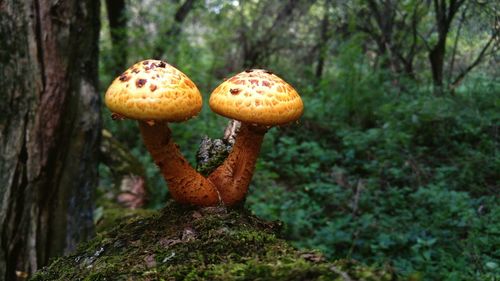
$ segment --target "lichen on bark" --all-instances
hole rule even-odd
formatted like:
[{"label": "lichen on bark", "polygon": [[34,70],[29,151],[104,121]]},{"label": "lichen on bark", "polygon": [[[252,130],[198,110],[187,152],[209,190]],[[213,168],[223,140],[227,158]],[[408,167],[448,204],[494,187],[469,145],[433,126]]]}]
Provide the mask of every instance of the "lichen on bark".
[{"label": "lichen on bark", "polygon": [[129,216],[113,227],[103,228],[96,238],[81,246],[74,254],[57,259],[49,266],[38,272],[32,279],[37,281],[50,280],[394,280],[390,270],[368,267],[352,261],[343,260],[332,262],[326,261],[320,253],[300,251],[293,248],[284,240],[279,238],[281,223],[263,221],[243,209],[226,209],[221,207],[197,208],[183,206],[171,201],[162,211]]}]

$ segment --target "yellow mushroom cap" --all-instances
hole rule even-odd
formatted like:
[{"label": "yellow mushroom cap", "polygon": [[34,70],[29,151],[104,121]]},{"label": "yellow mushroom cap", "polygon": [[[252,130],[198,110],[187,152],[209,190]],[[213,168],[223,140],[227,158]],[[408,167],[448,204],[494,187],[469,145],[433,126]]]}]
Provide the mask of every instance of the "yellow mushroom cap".
[{"label": "yellow mushroom cap", "polygon": [[195,84],[183,73],[174,67],[163,61],[157,60],[145,60],[135,64],[114,80],[106,92],[105,97],[105,105],[113,112],[128,118],[147,121],[152,120],[162,120],[172,122],[177,122],[186,120],[198,114],[202,107],[202,98],[200,93]]},{"label": "yellow mushroom cap", "polygon": [[282,79],[268,71],[260,69],[255,69],[242,72],[232,77],[221,84],[212,92],[209,103],[212,110],[217,113],[226,117],[249,123],[268,126],[285,124],[297,120],[303,114],[303,103],[296,90]]}]

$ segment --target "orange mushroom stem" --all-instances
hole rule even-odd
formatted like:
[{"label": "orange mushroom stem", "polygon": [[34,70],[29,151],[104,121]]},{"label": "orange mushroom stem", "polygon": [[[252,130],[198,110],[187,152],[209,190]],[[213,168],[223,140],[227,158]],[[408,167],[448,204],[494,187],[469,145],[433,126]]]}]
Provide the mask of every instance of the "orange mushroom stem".
[{"label": "orange mushroom stem", "polygon": [[169,192],[174,199],[179,202],[193,204],[201,206],[216,206],[219,202],[219,196],[217,190],[214,185],[195,170],[183,156],[178,147],[174,142],[171,136],[171,132],[166,122],[155,122],[151,125],[144,122],[138,122],[145,146],[158,166],[169,187]]},{"label": "orange mushroom stem", "polygon": [[216,185],[221,197],[223,203],[227,205],[233,205],[238,202],[242,201],[245,197],[255,168],[255,164],[259,153],[264,136],[268,129],[264,126],[258,126],[242,123],[240,130],[237,135],[236,141],[230,154],[223,163],[209,175],[208,179]]}]

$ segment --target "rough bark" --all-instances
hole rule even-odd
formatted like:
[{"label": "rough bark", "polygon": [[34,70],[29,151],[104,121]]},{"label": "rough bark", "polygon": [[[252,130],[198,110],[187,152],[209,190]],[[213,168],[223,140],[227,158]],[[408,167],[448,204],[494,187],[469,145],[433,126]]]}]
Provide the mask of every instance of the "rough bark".
[{"label": "rough bark", "polygon": [[99,97],[96,90],[99,20],[99,1],[57,1],[43,0],[25,1],[5,0],[0,3],[0,83],[1,100],[0,107],[0,238],[0,280],[15,280],[15,271],[30,273],[48,263],[49,258],[69,252],[74,249],[77,243],[92,236],[93,232],[92,213],[92,191],[96,183],[100,115],[99,110]]},{"label": "rough bark", "polygon": [[203,137],[196,155],[196,159],[197,163],[196,170],[204,176],[208,176],[214,170],[223,163],[231,151],[233,146],[236,141],[237,134],[241,126],[241,122],[236,120],[230,120],[224,131],[224,135],[223,139],[212,139],[207,136]]}]

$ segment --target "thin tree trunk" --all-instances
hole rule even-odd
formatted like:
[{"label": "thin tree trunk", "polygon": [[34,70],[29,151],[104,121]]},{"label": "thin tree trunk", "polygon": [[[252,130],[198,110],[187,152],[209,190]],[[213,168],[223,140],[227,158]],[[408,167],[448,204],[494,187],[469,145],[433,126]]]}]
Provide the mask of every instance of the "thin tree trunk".
[{"label": "thin tree trunk", "polygon": [[[153,52],[152,57],[158,59],[164,59],[165,53],[169,51],[168,56],[169,61],[173,61],[177,56],[177,46],[182,29],[182,25],[185,20],[191,11],[198,0],[185,0],[183,4],[178,8],[174,16],[174,21],[171,27],[165,32],[163,40],[159,40]],[[167,46],[165,46],[165,42],[172,42]]]},{"label": "thin tree trunk", "polygon": [[437,31],[438,31],[438,42],[429,51],[429,59],[431,66],[433,81],[438,93],[442,93],[444,64],[446,49],[446,39],[448,35],[452,21],[459,9],[466,0],[450,0],[449,2],[444,0],[434,0],[433,2],[435,14]]},{"label": "thin tree trunk", "polygon": [[445,49],[446,39],[442,40],[439,40],[433,48],[429,53],[429,59],[431,64],[431,68],[434,85],[439,89],[441,89],[443,85],[443,73],[445,54]]},{"label": "thin tree trunk", "polygon": [[275,40],[280,32],[286,31],[286,26],[297,16],[296,12],[300,7],[304,11],[308,10],[309,8],[316,1],[307,1],[289,0],[280,2],[280,6],[276,16],[272,15],[273,21],[272,25],[263,32],[261,37],[254,38],[247,35],[256,36],[253,32],[248,31],[257,26],[257,21],[249,24],[242,22],[243,28],[240,30],[244,32],[240,36],[240,43],[243,47],[243,68],[254,68],[263,66],[274,51],[271,47],[274,39]]},{"label": "thin tree trunk", "polygon": [[122,72],[126,68],[127,62],[127,29],[126,31],[127,19],[125,14],[126,8],[125,0],[106,0],[106,5],[111,37],[112,48],[112,52],[113,64],[111,64],[112,69],[111,70],[115,75],[115,76]]},{"label": "thin tree trunk", "polygon": [[0,280],[15,280],[15,271],[30,273],[46,264],[50,258],[66,253],[74,249],[77,243],[93,235],[92,210],[92,193],[97,177],[97,164],[100,117],[99,105],[100,101],[97,92],[97,68],[99,21],[99,1],[15,0],[3,0],[0,5],[0,108]]},{"label": "thin tree trunk", "polygon": [[321,21],[320,32],[320,36],[318,44],[319,44],[317,61],[316,66],[315,72],[316,84],[319,84],[323,75],[324,68],[326,55],[327,51],[327,45],[329,38],[329,24],[330,26],[328,8],[330,1],[325,1],[324,6],[323,17]]},{"label": "thin tree trunk", "polygon": [[453,74],[454,67],[457,49],[458,49],[458,40],[459,42],[462,27],[465,20],[465,16],[467,11],[466,7],[462,12],[459,22],[455,37],[451,56],[451,60],[450,65],[448,71],[448,84],[450,84],[450,81]]},{"label": "thin tree trunk", "polygon": [[492,46],[495,41],[496,37],[497,39],[498,34],[492,34],[490,38],[486,44],[485,44],[476,58],[469,66],[462,70],[449,86],[451,90],[455,89],[462,81],[465,77],[470,71],[481,63],[486,55],[487,50]]}]

